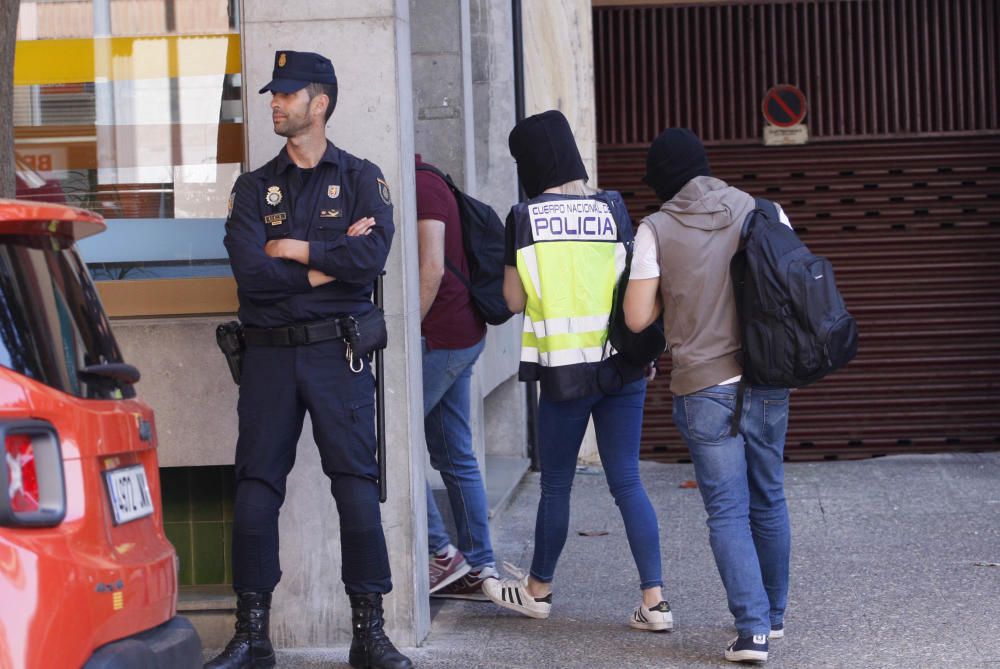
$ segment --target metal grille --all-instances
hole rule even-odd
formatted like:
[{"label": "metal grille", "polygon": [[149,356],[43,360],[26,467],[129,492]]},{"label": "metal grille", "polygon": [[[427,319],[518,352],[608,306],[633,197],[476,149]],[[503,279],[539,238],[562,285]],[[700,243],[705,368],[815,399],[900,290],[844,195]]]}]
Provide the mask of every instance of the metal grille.
[{"label": "metal grille", "polygon": [[[786,454],[790,459],[852,457],[904,452],[1000,448],[1000,134],[976,139],[934,139],[830,143],[788,148],[712,147],[709,152],[714,174],[734,185],[781,203],[810,250],[830,258],[847,305],[860,324],[859,355],[848,367],[811,387],[793,392]],[[598,153],[602,187],[621,191],[636,222],[658,206],[653,193],[640,183],[646,148],[601,146]],[[649,388],[643,434],[643,457],[662,460],[684,459],[688,454],[671,420],[671,396],[668,388],[669,356],[664,356],[662,374]]]},{"label": "metal grille", "polygon": [[820,141],[864,137],[896,137],[920,134],[996,132],[1000,127],[1000,95],[997,88],[1000,55],[1000,5],[996,0],[812,0],[795,2],[767,2],[631,8],[603,7],[594,9],[595,73],[599,144],[625,145],[650,141],[664,127],[690,127],[708,143],[759,140],[762,134],[761,100],[770,87],[783,82],[799,86],[810,104],[806,122],[813,138]]}]

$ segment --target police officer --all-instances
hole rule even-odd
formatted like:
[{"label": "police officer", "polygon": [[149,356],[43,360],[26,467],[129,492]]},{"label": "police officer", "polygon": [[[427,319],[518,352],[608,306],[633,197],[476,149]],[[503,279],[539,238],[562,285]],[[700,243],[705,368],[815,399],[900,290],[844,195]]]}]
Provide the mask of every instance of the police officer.
[{"label": "police officer", "polygon": [[332,145],[325,137],[325,126],[336,105],[338,89],[332,61],[316,53],[277,51],[272,79],[259,93],[270,92],[274,131],[288,140],[280,153],[263,167],[240,176],[230,197],[225,242],[237,284],[246,341],[238,406],[239,434],[235,460],[236,486],[233,535],[233,583],[237,596],[236,633],[223,652],[204,666],[216,669],[271,667],[276,663],[268,632],[271,594],[279,580],[278,519],[306,410],[310,415],[324,473],[329,477],[340,520],[343,580],[352,608],[351,666],[400,669],[413,667],[410,660],[397,651],[383,631],[382,595],[391,589],[390,569],[380,515],[374,415],[374,381],[368,360],[352,355],[343,337],[344,316],[359,317],[373,309],[371,294],[373,281],[384,267],[394,231],[390,193],[379,167]]}]

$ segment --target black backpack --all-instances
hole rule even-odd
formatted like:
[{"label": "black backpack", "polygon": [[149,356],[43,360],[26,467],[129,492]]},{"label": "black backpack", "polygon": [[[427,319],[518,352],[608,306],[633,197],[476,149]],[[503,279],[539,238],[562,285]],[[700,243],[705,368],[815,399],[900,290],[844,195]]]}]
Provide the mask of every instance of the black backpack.
[{"label": "black backpack", "polygon": [[849,363],[857,352],[858,332],[855,320],[848,312],[835,283],[832,266],[827,259],[811,253],[790,227],[781,222],[775,204],[763,198],[756,198],[756,208],[745,218],[738,248],[729,265],[739,317],[742,340],[744,382],[754,384],[793,388],[806,386]]},{"label": "black backpack", "polygon": [[455,265],[445,258],[446,267],[457,276],[470,292],[474,306],[486,322],[493,325],[499,325],[510,319],[513,315],[508,309],[502,292],[505,264],[504,224],[490,206],[467,195],[457,188],[450,176],[429,165],[420,165],[415,169],[431,172],[444,180],[456,199],[463,235],[463,246],[469,270],[469,276],[465,276]]}]

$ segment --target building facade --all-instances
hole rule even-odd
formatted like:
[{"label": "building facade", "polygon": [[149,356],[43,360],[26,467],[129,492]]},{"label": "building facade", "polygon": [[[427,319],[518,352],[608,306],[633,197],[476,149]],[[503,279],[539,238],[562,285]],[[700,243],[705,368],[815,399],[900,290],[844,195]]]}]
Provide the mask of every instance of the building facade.
[{"label": "building facade", "polygon": [[[591,169],[596,163],[589,42],[590,2],[479,0],[375,0],[368,2],[297,0],[279,4],[258,0],[22,0],[20,7],[15,64],[14,112],[19,196],[67,203],[101,212],[110,230],[80,246],[99,287],[126,359],[141,369],[140,395],[156,409],[166,530],[180,557],[181,609],[198,627],[207,647],[222,645],[232,631],[230,544],[237,391],[214,341],[215,326],[236,313],[235,287],[222,243],[227,197],[237,175],[270,160],[283,143],[272,131],[268,99],[255,91],[270,78],[275,49],[318,51],[333,59],[341,94],[327,134],[335,144],[380,165],[392,190],[397,231],[383,281],[390,345],[384,356],[389,499],[382,511],[395,587],[386,601],[391,636],[403,645],[419,644],[429,629],[424,476],[441,487],[427,460],[423,439],[420,329],[413,155],[418,152],[453,175],[459,185],[503,214],[517,199],[516,171],[505,141],[516,117],[516,89],[527,90],[527,114],[559,105],[579,125]],[[350,612],[341,582],[337,515],[307,421],[302,434],[280,521],[283,580],[275,594],[272,636],[280,647],[325,647],[349,642]],[[473,378],[473,432],[494,513],[528,466],[525,391],[516,379],[521,323],[519,317],[490,330]],[[514,12],[523,14],[527,77],[515,76]],[[558,36],[567,48],[555,49],[545,24],[567,26]]]}]

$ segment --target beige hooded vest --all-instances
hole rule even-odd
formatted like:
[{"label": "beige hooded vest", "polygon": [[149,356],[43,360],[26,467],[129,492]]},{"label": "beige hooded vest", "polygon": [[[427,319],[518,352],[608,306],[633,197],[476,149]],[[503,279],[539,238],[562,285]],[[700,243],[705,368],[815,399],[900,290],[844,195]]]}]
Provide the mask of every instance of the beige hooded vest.
[{"label": "beige hooded vest", "polygon": [[689,394],[718,384],[742,373],[739,358],[741,347],[738,320],[729,269],[730,259],[737,249],[742,222],[755,205],[754,198],[714,177],[700,176],[691,180],[657,212],[645,218],[655,234],[660,271],[660,289],[664,307],[664,326],[672,359],[671,392],[677,395]]}]

